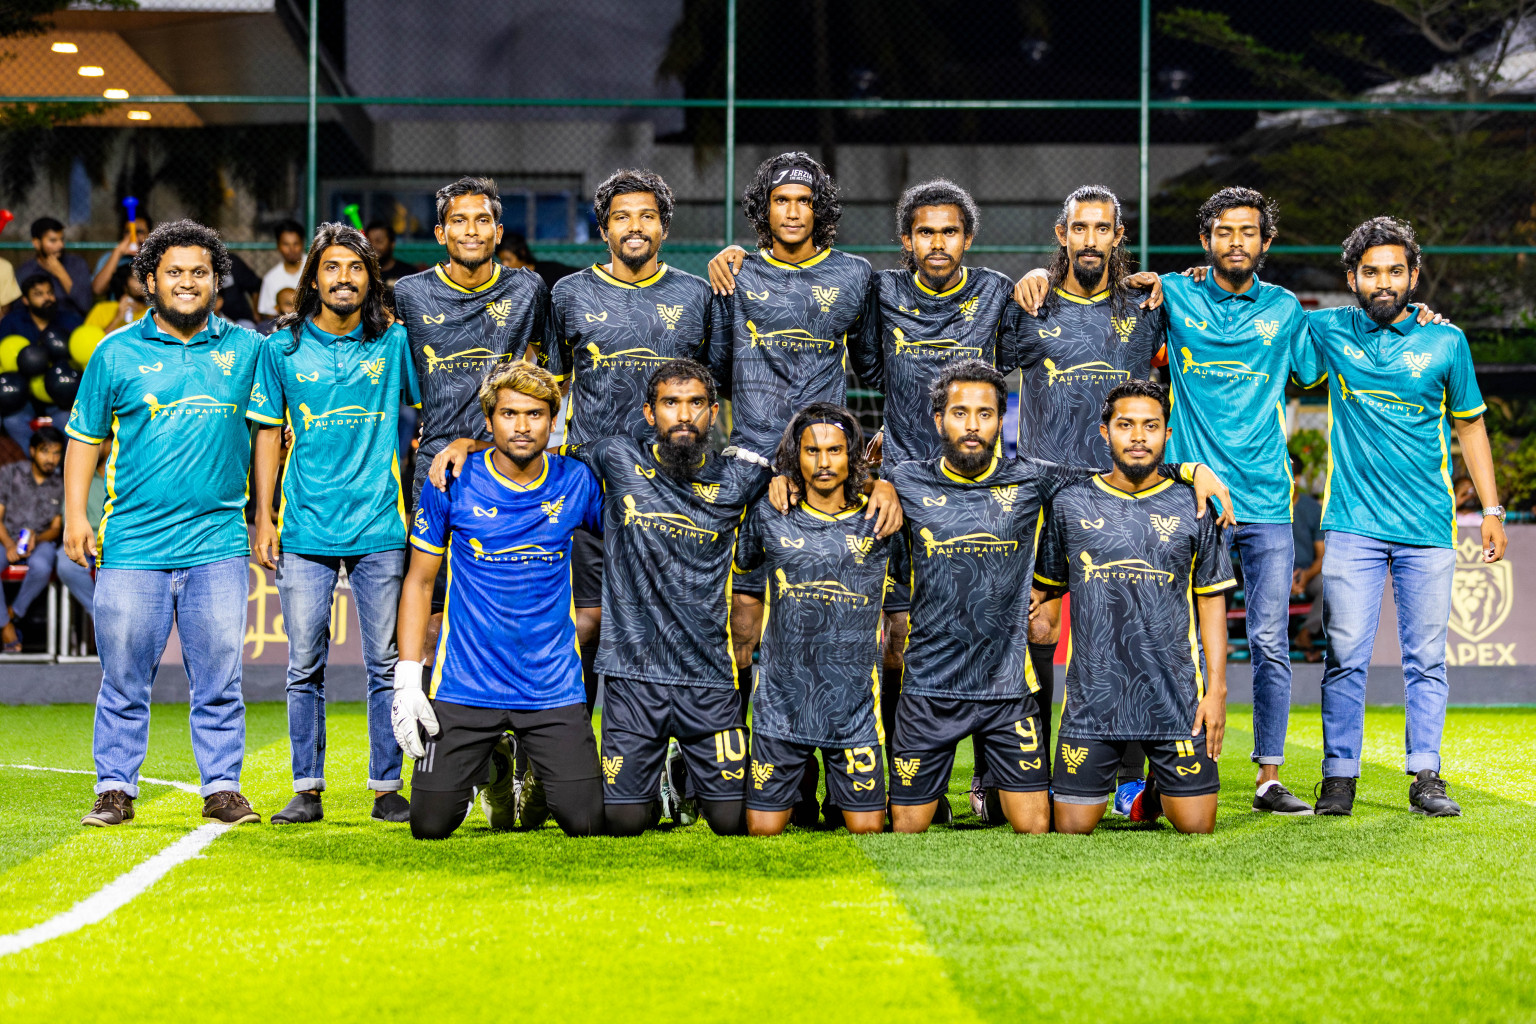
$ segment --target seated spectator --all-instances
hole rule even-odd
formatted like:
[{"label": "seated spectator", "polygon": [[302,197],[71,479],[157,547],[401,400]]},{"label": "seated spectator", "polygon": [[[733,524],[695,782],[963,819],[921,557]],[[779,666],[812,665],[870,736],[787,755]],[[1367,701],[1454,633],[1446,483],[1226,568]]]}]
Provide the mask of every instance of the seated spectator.
[{"label": "seated spectator", "polygon": [[54,279],[46,273],[36,272],[21,281],[22,303],[0,320],[0,337],[18,334],[35,343],[41,341],[51,342],[55,336],[67,344],[70,333],[84,321],[72,309],[59,303],[55,290]]},{"label": "seated spectator", "polygon": [[94,296],[106,296],[113,287],[113,279],[118,270],[131,265],[133,258],[137,253],[139,243],[153,227],[153,221],[147,216],[140,215],[133,223],[134,232],[130,233],[126,216],[121,217],[120,240],[113,250],[103,254],[96,266],[92,284]]},{"label": "seated spectator", "polygon": [[[21,653],[21,636],[16,623],[24,619],[34,600],[44,592],[55,571],[87,612],[93,607],[94,582],[90,570],[65,557],[61,547],[63,485],[59,469],[63,456],[66,436],[54,427],[41,427],[31,438],[29,460],[0,467],[0,542],[4,547],[7,565],[26,561],[27,571],[0,631],[0,639],[5,653]],[[29,547],[24,553],[18,548],[23,529],[30,532]]]},{"label": "seated spectator", "polygon": [[1294,560],[1292,601],[1311,601],[1311,609],[1301,623],[1295,644],[1309,662],[1322,661],[1322,652],[1314,649],[1314,637],[1322,628],[1322,562],[1325,545],[1324,534],[1321,527],[1322,509],[1320,503],[1301,486],[1300,479],[1303,465],[1299,457],[1292,454],[1291,459],[1293,474],[1293,522]]},{"label": "seated spectator", "polygon": [[303,227],[293,220],[283,220],[274,229],[274,233],[279,260],[263,277],[256,313],[261,318],[277,317],[280,313],[277,304],[277,294],[284,289],[297,289],[306,249]]},{"label": "seated spectator", "polygon": [[[258,331],[263,329],[248,319],[234,319],[225,312],[226,306],[223,292],[216,292],[214,313],[239,326]],[[281,306],[283,293],[279,293],[279,305]],[[276,324],[275,319],[268,323]]]},{"label": "seated spectator", "polygon": [[283,316],[295,311],[297,303],[297,296],[296,289],[290,288],[284,288],[277,293],[275,302],[277,310],[277,315],[263,321],[257,329],[264,334],[270,335],[277,327],[278,320]]},{"label": "seated spectator", "polygon": [[378,256],[381,282],[388,284],[401,277],[419,272],[420,268],[412,264],[397,260],[394,256],[396,233],[392,224],[387,219],[376,219],[368,224],[366,231],[368,239]]},{"label": "seated spectator", "polygon": [[56,295],[60,306],[73,311],[77,316],[83,318],[93,304],[92,276],[85,260],[75,254],[65,252],[64,225],[56,219],[43,216],[32,223],[31,231],[35,257],[16,268],[16,277],[23,282],[39,272],[49,275],[54,282]]},{"label": "seated spectator", "polygon": [[149,309],[143,285],[133,273],[131,264],[119,267],[113,275],[105,298],[96,303],[85,320],[86,325],[96,327],[108,334],[142,317]]},{"label": "seated spectator", "polygon": [[520,232],[506,231],[497,247],[496,256],[501,265],[509,269],[527,268],[538,274],[550,288],[560,279],[576,272],[579,268],[567,265],[551,260],[536,260],[529,247],[525,236]]},{"label": "seated spectator", "polygon": [[225,318],[237,323],[256,322],[255,305],[262,286],[262,278],[235,252],[230,252],[231,270],[220,282],[220,296],[224,299]]}]

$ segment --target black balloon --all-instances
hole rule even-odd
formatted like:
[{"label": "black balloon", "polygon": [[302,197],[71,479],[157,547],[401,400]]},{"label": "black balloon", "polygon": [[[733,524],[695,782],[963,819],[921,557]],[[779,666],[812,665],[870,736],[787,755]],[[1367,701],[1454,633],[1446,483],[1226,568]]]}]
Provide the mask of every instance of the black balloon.
[{"label": "black balloon", "polygon": [[45,389],[53,403],[61,408],[69,408],[73,403],[78,392],[82,376],[80,372],[69,367],[53,366],[45,374]]},{"label": "black balloon", "polygon": [[26,378],[18,373],[0,374],[0,415],[10,415],[23,409],[28,404],[30,397]]},{"label": "black balloon", "polygon": [[21,350],[17,356],[18,372],[24,377],[30,378],[43,374],[53,362],[48,349],[44,346],[34,342]]},{"label": "black balloon", "polygon": [[71,359],[67,338],[51,333],[31,344],[30,348],[42,345],[52,364],[60,366],[68,366]]}]

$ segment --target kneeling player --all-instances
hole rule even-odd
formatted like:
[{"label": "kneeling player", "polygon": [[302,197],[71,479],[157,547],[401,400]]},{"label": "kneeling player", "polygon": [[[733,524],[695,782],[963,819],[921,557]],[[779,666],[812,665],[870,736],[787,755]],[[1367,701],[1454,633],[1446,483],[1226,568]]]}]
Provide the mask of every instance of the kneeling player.
[{"label": "kneeling player", "polygon": [[752,697],[754,714],[749,785],[746,798],[748,833],[777,836],[789,823],[805,769],[819,747],[826,763],[829,795],[852,833],[880,832],[884,825],[886,798],[881,753],[884,737],[880,714],[879,647],[880,616],[888,564],[905,562],[902,534],[879,538],[875,521],[865,517],[863,438],[857,421],[845,408],[831,403],[813,403],[793,417],[777,449],[776,468],[804,498],[784,516],[764,497],[749,511],[741,529],[735,562],[742,573],[766,566],[768,587],[757,684]]},{"label": "kneeling player", "polygon": [[[1041,543],[1033,595],[1037,601],[1071,591],[1071,649],[1053,778],[1056,830],[1067,833],[1090,833],[1102,817],[1127,743],[1140,742],[1154,769],[1142,802],[1150,821],[1162,810],[1181,833],[1211,833],[1215,823],[1219,785],[1217,765],[1225,724],[1226,609],[1223,592],[1235,586],[1224,534],[1215,516],[1198,517],[1194,493],[1156,474],[1168,434],[1169,399],[1163,385],[1131,379],[1111,390],[1103,406],[1101,432],[1109,444],[1114,471],[1070,485],[1057,493]],[[1197,607],[1207,673],[1202,673],[1194,618]]]},{"label": "kneeling player", "polygon": [[[584,701],[581,665],[571,612],[570,560],[573,530],[601,531],[602,490],[595,476],[577,460],[545,454],[550,425],[561,401],[558,386],[548,372],[519,361],[495,372],[481,387],[480,399],[494,447],[476,454],[446,488],[423,487],[409,539],[414,549],[399,608],[399,660],[392,717],[397,741],[416,760],[409,822],[415,838],[445,838],[460,825],[472,804],[473,788],[486,785],[493,755],[508,729],[517,736],[546,792],[549,809],[567,835],[592,835],[603,831],[603,801],[596,745]],[[445,556],[448,563],[448,588],[428,696],[423,693],[421,656],[435,578]],[[495,786],[485,792],[487,815],[494,829],[511,825],[510,786]],[[504,776],[512,767],[504,753],[498,766]]]}]

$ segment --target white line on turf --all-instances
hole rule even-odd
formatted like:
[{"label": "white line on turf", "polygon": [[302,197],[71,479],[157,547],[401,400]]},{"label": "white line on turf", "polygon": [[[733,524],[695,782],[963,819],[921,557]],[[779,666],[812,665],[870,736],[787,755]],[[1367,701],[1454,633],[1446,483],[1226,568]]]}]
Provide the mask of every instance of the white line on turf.
[{"label": "white line on turf", "polygon": [[[96,771],[88,770],[56,768],[26,764],[0,764],[0,768],[5,768],[59,773],[96,775]],[[147,784],[167,786],[196,795],[200,795],[200,788],[195,785],[178,781],[164,780],[148,777],[141,777],[140,781]]]},{"label": "white line on turf", "polygon": [[21,931],[0,937],[0,958],[65,935],[101,921],[148,889],[174,867],[200,854],[212,841],[232,826],[216,822],[201,826],[67,910],[46,921]]}]

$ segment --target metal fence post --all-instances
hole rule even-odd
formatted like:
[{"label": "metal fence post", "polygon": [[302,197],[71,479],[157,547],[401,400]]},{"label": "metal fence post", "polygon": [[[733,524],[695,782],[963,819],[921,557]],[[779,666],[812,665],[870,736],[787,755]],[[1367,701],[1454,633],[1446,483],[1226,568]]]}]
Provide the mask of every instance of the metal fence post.
[{"label": "metal fence post", "polygon": [[728,246],[733,240],[733,227],[736,124],[736,64],[737,42],[737,0],[727,0],[727,17],[724,154],[723,219],[722,231],[723,243]]},{"label": "metal fence post", "polygon": [[1151,0],[1141,0],[1140,31],[1140,95],[1138,152],[1139,156],[1138,235],[1138,269],[1147,269],[1150,239],[1150,63]]},{"label": "metal fence post", "polygon": [[306,175],[305,220],[308,236],[312,238],[316,227],[317,183],[317,98],[318,76],[318,0],[309,0],[308,11],[308,53],[307,58],[308,84],[306,138]]}]

